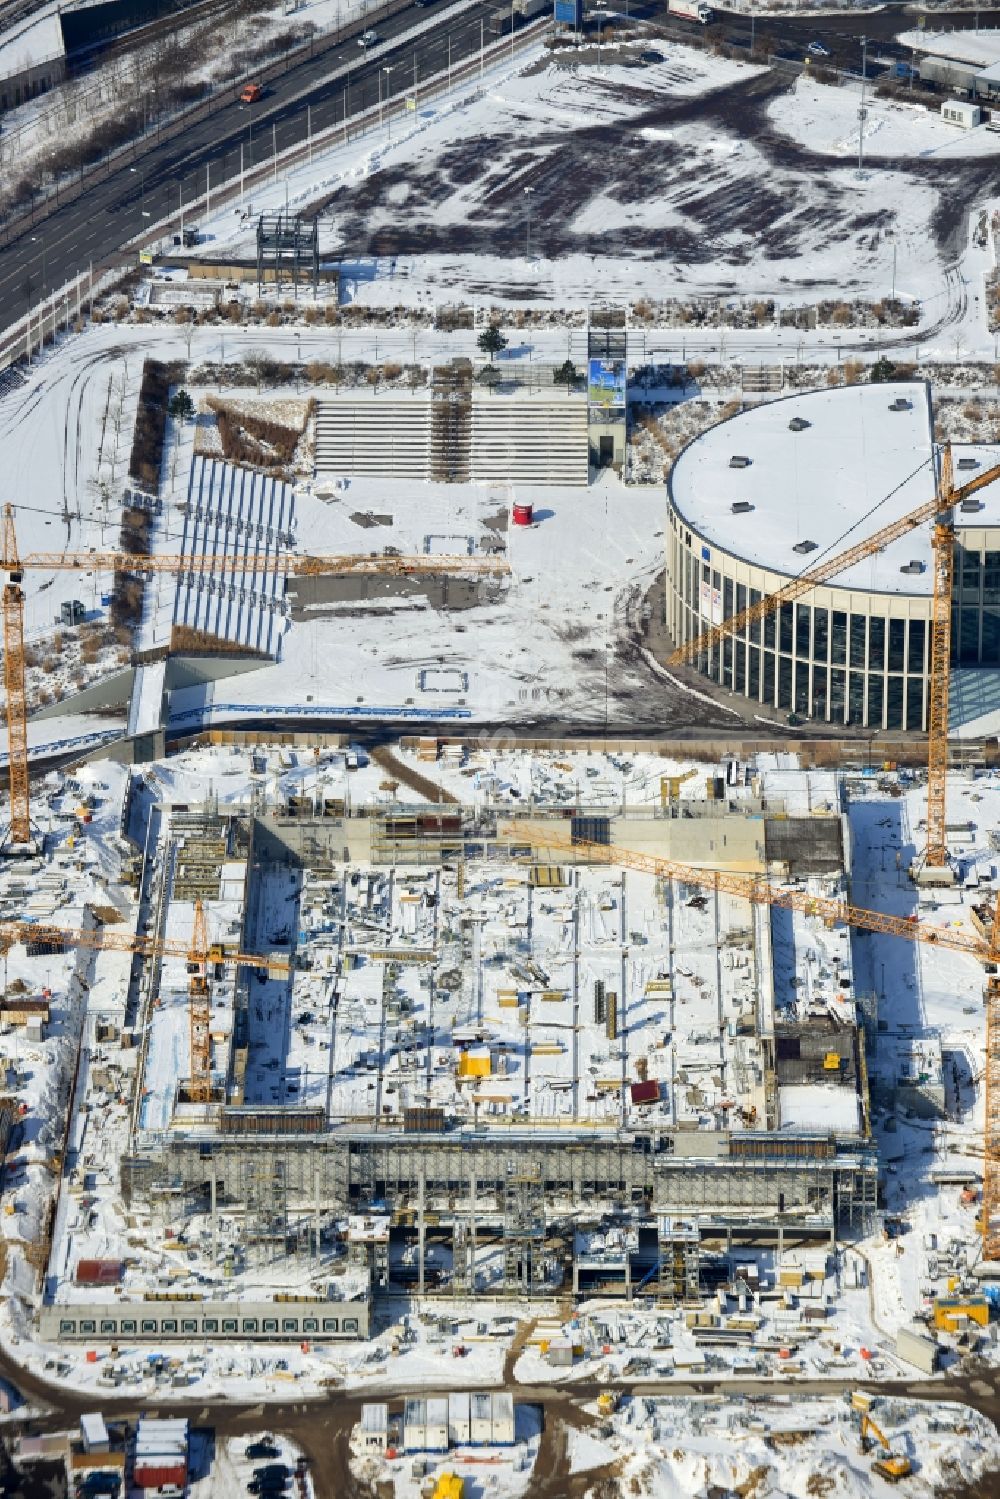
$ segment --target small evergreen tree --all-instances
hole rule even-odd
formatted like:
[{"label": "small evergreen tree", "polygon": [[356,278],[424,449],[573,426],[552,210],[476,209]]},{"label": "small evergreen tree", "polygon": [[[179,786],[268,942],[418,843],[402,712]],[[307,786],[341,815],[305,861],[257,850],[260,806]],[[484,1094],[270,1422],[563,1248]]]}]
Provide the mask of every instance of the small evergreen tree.
[{"label": "small evergreen tree", "polygon": [[168,412],[171,417],[182,422],[190,419],[194,414],[194,403],[186,389],[180,388],[174,393],[168,404]]},{"label": "small evergreen tree", "polygon": [[873,366],[870,378],[872,383],[886,383],[892,381],[895,376],[896,368],[894,364],[882,355]]},{"label": "small evergreen tree", "polygon": [[489,355],[491,364],[495,356],[507,347],[508,341],[506,337],[497,326],[491,324],[479,335],[478,344],[480,351]]},{"label": "small evergreen tree", "polygon": [[579,378],[579,374],[572,360],[567,358],[564,363],[554,370],[553,377],[554,383],[561,383],[569,387],[575,384]]}]

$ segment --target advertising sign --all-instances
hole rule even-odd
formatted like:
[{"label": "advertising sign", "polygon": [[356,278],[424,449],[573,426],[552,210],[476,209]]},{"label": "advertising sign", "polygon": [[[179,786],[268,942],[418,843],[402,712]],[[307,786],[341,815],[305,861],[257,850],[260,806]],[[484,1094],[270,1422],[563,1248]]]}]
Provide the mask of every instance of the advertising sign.
[{"label": "advertising sign", "polygon": [[702,618],[714,624],[721,624],[723,619],[721,590],[712,588],[709,582],[701,581],[700,586],[700,611]]},{"label": "advertising sign", "polygon": [[590,405],[609,408],[624,407],[626,400],[626,366],[623,360],[606,360],[591,358],[589,362],[588,383],[588,401]]},{"label": "advertising sign", "polygon": [[578,31],[582,29],[583,9],[582,0],[554,0],[554,20],[556,24],[568,26]]}]

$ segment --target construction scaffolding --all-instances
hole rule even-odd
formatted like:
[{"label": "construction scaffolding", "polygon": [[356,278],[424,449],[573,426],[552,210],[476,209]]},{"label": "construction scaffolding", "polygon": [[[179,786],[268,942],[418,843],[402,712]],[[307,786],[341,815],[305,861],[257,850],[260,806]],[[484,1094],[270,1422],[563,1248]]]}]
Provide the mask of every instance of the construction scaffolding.
[{"label": "construction scaffolding", "polygon": [[276,286],[289,279],[297,301],[299,284],[312,285],[314,300],[318,292],[319,270],[318,219],[307,220],[297,214],[280,213],[276,215],[260,214],[257,226],[257,273],[258,293],[262,292],[266,281]]},{"label": "construction scaffolding", "polygon": [[657,1222],[658,1257],[657,1297],[665,1306],[698,1301],[700,1294],[700,1232],[696,1224],[660,1215]]},{"label": "construction scaffolding", "polygon": [[530,1296],[543,1293],[547,1280],[544,1249],[545,1229],[545,1197],[540,1172],[520,1163],[507,1163],[514,1168],[504,1181],[503,1243],[504,1247],[504,1288],[506,1294]]}]

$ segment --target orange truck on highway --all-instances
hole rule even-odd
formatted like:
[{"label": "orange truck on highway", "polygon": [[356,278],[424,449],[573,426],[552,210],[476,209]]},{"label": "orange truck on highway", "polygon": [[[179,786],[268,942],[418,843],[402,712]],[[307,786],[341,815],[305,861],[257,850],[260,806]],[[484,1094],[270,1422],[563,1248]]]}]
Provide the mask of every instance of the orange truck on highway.
[{"label": "orange truck on highway", "polygon": [[259,83],[249,83],[241,90],[239,98],[242,103],[249,104],[256,102],[262,97],[263,89]]}]

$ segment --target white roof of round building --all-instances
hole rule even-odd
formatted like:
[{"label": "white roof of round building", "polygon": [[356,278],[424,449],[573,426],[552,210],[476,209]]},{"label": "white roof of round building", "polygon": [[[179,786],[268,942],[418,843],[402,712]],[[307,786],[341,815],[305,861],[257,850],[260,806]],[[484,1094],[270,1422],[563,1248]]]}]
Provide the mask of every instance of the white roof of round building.
[{"label": "white roof of round building", "polygon": [[[936,488],[929,387],[909,382],[857,385],[809,392],[762,404],[712,428],[693,441],[677,458],[667,484],[675,509],[704,543],[772,572],[796,577],[930,500]],[[925,522],[889,547],[832,578],[827,586],[912,595],[928,595],[932,588],[930,523]],[[955,484],[1000,461],[1000,448],[963,445],[954,447]],[[976,514],[955,513],[957,526],[1000,525],[1000,480],[978,492],[982,507]],[[922,574],[899,571],[912,560],[925,564]],[[749,458],[748,466],[730,466],[733,458]],[[809,423],[799,431],[789,427],[796,420]],[[796,552],[796,545],[813,544],[807,552]],[[751,510],[732,509],[749,502]]]}]

